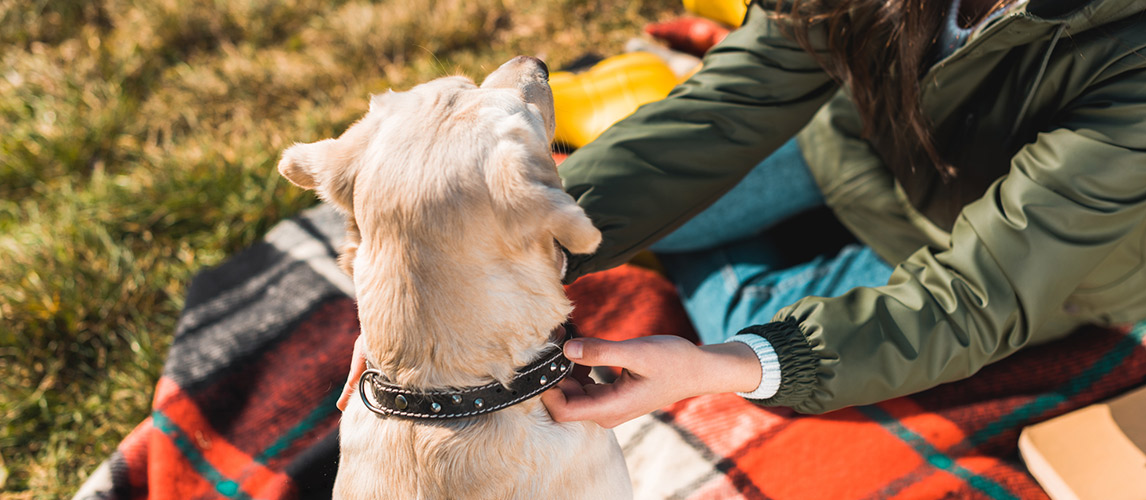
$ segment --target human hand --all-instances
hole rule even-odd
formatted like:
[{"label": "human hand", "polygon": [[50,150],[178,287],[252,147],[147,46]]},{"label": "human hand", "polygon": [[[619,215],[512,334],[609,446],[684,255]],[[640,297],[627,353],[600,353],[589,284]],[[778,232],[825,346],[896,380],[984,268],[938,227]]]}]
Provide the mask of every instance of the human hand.
[{"label": "human hand", "polygon": [[688,397],[723,392],[750,392],[758,386],[761,378],[760,362],[752,349],[741,343],[734,343],[697,346],[682,338],[669,335],[659,335],[617,342],[588,338],[569,340],[564,349],[566,357],[578,364],[590,366],[615,366],[623,368],[621,375],[609,384],[583,383],[570,378],[561,381],[558,386],[543,393],[541,398],[554,420],[559,422],[589,420],[609,429],[629,420]]},{"label": "human hand", "polygon": [[362,375],[366,369],[364,337],[360,334],[355,342],[352,357],[349,375],[345,386],[341,395],[336,404],[337,408],[344,412],[349,400],[358,390],[358,380]]}]

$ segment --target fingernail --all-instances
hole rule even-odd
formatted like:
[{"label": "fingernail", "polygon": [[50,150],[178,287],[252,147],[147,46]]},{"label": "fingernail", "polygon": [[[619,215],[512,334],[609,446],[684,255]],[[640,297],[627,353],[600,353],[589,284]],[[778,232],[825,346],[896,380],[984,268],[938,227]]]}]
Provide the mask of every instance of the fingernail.
[{"label": "fingernail", "polygon": [[564,347],[564,353],[567,358],[572,359],[579,359],[582,357],[583,347],[582,342],[575,340],[569,340]]}]

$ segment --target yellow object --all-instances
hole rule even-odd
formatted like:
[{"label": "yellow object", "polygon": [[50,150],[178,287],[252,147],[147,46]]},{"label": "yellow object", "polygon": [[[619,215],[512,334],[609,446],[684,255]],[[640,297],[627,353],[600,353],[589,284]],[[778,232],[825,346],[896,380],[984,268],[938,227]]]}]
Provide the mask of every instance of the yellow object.
[{"label": "yellow object", "polygon": [[583,73],[556,72],[550,75],[549,82],[554,98],[557,141],[579,148],[589,143],[611,125],[635,111],[639,106],[666,97],[678,80],[667,64],[654,54],[635,52],[607,58]]},{"label": "yellow object", "polygon": [[683,5],[686,10],[702,17],[717,21],[732,27],[740,27],[746,15],[747,9],[747,0],[683,0]]}]

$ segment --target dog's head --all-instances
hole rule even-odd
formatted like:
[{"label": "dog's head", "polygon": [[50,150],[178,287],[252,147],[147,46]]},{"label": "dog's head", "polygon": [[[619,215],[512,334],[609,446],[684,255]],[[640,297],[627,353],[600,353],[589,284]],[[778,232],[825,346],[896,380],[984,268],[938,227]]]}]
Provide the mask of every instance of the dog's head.
[{"label": "dog's head", "polygon": [[384,225],[392,228],[439,224],[452,215],[453,209],[472,210],[485,199],[501,222],[523,232],[545,231],[572,253],[592,253],[601,237],[572,198],[564,192],[548,149],[554,133],[553,97],[547,82],[548,70],[539,59],[520,56],[502,65],[479,85],[464,77],[444,77],[418,86],[406,92],[389,92],[371,97],[369,113],[338,138],[293,146],[286,150],[277,167],[282,175],[300,187],[314,190],[322,198],[351,215],[350,248],[342,263],[349,273],[358,231],[372,231],[371,225]]},{"label": "dog's head", "polygon": [[[481,310],[499,310],[501,324],[490,328],[533,322],[540,326],[569,312],[559,285],[559,257],[554,251],[554,239],[572,253],[592,253],[602,237],[575,201],[564,191],[549,149],[554,131],[553,100],[544,63],[531,57],[517,57],[492,72],[479,87],[466,77],[444,77],[403,92],[389,92],[371,97],[369,113],[336,139],[294,145],[285,151],[277,169],[290,181],[317,194],[349,215],[350,232],[340,263],[355,277],[361,319],[382,330],[454,328],[468,316],[471,323]],[[505,312],[526,295],[547,297],[550,311],[525,313],[519,318]],[[376,344],[378,356],[402,355],[388,350],[395,347]],[[394,364],[424,362],[413,355]]]}]

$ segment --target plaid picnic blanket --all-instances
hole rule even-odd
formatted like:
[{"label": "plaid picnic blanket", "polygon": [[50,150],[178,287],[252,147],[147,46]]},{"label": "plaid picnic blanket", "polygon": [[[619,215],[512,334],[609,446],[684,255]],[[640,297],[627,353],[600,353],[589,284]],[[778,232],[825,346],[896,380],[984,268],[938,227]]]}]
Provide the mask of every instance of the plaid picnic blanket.
[{"label": "plaid picnic blanket", "polygon": [[[351,282],[334,263],[344,223],[330,208],[320,207],[279,225],[261,242],[217,268],[202,272],[192,282],[165,369],[156,389],[152,413],[93,474],[76,498],[261,498],[328,498],[336,471],[338,412],[334,405],[343,383],[358,327]],[[1032,348],[983,370],[971,379],[872,406],[845,409],[822,416],[803,416],[784,409],[762,409],[730,394],[685,400],[616,428],[640,499],[1045,498],[1018,458],[1015,445],[1021,427],[1115,395],[1146,382],[1146,326],[1120,330],[1089,328],[1056,343]],[[658,274],[632,265],[585,277],[567,288],[576,306],[574,318],[584,334],[614,340],[659,332],[694,337],[672,286]]]}]

